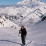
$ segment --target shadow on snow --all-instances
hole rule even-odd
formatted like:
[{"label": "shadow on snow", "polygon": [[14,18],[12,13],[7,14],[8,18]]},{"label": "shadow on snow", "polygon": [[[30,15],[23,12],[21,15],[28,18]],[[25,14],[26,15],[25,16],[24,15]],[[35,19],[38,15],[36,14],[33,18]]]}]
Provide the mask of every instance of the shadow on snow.
[{"label": "shadow on snow", "polygon": [[15,43],[21,45],[21,44],[13,41],[7,40],[0,40],[1,41],[8,42]]},{"label": "shadow on snow", "polygon": [[[23,46],[25,46],[20,43],[14,42],[15,41],[5,40],[0,40],[0,41],[5,42],[15,43],[20,45]],[[30,42],[25,45],[27,45],[31,43],[31,40]]]}]

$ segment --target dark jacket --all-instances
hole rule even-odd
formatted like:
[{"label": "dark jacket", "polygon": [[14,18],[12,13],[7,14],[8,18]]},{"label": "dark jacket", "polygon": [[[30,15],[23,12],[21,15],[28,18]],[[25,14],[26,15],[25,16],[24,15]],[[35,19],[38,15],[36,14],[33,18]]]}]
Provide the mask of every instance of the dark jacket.
[{"label": "dark jacket", "polygon": [[21,32],[21,36],[26,36],[27,32],[25,28],[23,29],[21,28],[19,32],[20,35]]}]

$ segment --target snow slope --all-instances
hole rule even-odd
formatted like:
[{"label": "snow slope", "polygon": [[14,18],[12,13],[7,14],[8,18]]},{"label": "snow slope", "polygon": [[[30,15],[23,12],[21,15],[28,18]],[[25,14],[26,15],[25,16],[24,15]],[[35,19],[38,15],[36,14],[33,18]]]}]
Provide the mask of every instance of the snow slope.
[{"label": "snow slope", "polygon": [[28,28],[28,39],[31,39],[29,40],[33,42],[29,45],[34,46],[46,46],[46,20],[37,24],[32,27],[31,26],[29,30]]},{"label": "snow slope", "polygon": [[[30,25],[30,29],[28,26],[27,31],[28,32],[26,42],[27,46],[46,46],[46,20],[44,21],[39,23],[31,27]],[[10,27],[6,27],[4,28],[0,28],[0,46],[22,46],[21,43],[21,39],[19,35],[18,37],[18,33],[20,28],[15,29]]]}]

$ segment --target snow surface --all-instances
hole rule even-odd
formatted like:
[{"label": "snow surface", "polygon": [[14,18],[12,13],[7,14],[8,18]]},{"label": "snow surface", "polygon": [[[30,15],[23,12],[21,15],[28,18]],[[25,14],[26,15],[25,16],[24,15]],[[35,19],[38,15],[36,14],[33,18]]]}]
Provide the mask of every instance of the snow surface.
[{"label": "snow surface", "polygon": [[[26,42],[27,46],[46,46],[46,20],[44,21],[39,23],[29,28],[28,26],[27,30],[28,34],[27,35]],[[18,37],[18,33],[20,28],[15,29],[10,27],[6,27],[4,28],[0,28],[0,46],[22,46],[21,43],[21,39],[19,35]]]}]

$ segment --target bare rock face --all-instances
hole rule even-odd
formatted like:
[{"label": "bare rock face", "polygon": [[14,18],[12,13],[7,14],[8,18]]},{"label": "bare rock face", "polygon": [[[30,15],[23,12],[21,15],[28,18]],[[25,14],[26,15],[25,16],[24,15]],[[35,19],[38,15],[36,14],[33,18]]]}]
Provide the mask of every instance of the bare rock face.
[{"label": "bare rock face", "polygon": [[45,15],[42,19],[42,21],[46,20],[46,16]]}]

